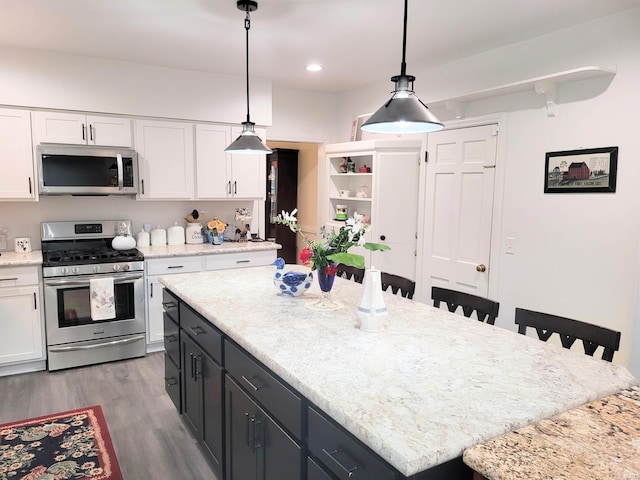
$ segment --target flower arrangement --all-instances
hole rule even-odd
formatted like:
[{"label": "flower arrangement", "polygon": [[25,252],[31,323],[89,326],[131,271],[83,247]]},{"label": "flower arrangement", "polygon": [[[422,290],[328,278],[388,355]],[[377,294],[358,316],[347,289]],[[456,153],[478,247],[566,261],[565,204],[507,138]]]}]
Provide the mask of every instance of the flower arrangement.
[{"label": "flower arrangement", "polygon": [[328,233],[323,226],[320,240],[311,240],[298,228],[296,216],[297,208],[290,213],[284,212],[273,218],[274,223],[285,224],[293,231],[301,234],[306,245],[299,255],[301,261],[305,264],[311,262],[313,270],[325,267],[327,275],[334,275],[336,271],[335,264],[342,264],[358,268],[365,268],[364,257],[358,254],[348,253],[349,248],[356,246],[361,246],[370,251],[387,250],[391,248],[384,244],[365,242],[364,235],[369,225],[363,222],[363,215],[354,213],[353,217],[348,218],[338,231],[333,230]]},{"label": "flower arrangement", "polygon": [[216,217],[206,223],[203,227],[204,232],[208,235],[219,235],[223,234],[227,226],[227,224],[223,222]]}]

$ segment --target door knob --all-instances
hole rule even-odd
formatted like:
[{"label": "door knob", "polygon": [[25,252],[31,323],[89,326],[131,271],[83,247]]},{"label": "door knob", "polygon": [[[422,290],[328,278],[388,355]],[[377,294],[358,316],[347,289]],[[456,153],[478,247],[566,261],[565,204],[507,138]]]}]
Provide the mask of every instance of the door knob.
[{"label": "door knob", "polygon": [[476,266],[476,270],[479,272],[485,272],[486,270],[486,266],[483,264],[479,264]]}]

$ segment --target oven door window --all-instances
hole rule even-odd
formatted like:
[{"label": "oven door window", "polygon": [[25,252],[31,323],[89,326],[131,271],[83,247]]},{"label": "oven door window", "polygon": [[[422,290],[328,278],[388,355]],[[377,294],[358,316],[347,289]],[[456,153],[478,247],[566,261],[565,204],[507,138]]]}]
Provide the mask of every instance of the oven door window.
[{"label": "oven door window", "polygon": [[134,291],[134,282],[129,283],[118,283],[114,285],[114,292],[116,317],[112,319],[96,321],[91,319],[90,291],[90,287],[67,288],[57,290],[58,320],[58,324],[60,328],[91,324],[105,322],[110,322],[135,318]]}]

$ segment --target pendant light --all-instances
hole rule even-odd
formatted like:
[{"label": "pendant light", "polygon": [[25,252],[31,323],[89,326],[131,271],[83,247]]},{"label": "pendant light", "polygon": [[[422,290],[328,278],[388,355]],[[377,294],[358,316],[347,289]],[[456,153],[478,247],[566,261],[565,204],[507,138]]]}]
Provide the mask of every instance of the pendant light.
[{"label": "pendant light", "polygon": [[255,131],[255,123],[251,122],[249,108],[249,44],[250,12],[257,10],[258,6],[257,2],[253,0],[237,0],[237,8],[246,12],[245,22],[244,22],[246,34],[246,94],[247,110],[246,121],[242,123],[242,131],[238,138],[225,149],[225,152],[240,154],[267,154],[273,152],[262,141]]},{"label": "pendant light", "polygon": [[395,89],[390,100],[377,110],[360,128],[364,131],[375,133],[389,133],[393,134],[433,132],[443,129],[443,125],[434,114],[429,111],[427,106],[415,95],[413,88],[415,77],[406,74],[406,45],[408,0],[404,1],[404,22],[401,71],[400,75],[391,77],[391,81],[395,83]]}]

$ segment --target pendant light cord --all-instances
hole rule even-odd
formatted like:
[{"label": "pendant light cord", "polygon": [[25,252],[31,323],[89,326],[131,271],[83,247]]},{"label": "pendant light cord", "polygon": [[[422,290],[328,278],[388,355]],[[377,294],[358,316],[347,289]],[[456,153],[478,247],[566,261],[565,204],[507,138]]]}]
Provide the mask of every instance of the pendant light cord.
[{"label": "pendant light cord", "polygon": [[249,6],[247,3],[246,12],[245,24],[246,38],[246,87],[247,111],[247,122],[250,122],[249,103],[249,35],[250,23]]},{"label": "pendant light cord", "polygon": [[407,16],[408,4],[408,0],[404,0],[404,15],[403,34],[402,53],[401,76],[406,76],[406,49],[407,27],[407,22],[408,14]]}]

